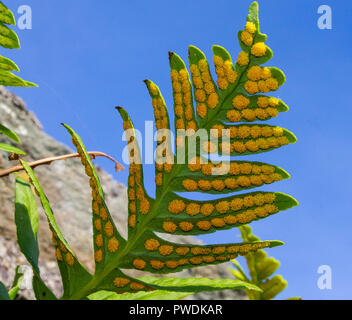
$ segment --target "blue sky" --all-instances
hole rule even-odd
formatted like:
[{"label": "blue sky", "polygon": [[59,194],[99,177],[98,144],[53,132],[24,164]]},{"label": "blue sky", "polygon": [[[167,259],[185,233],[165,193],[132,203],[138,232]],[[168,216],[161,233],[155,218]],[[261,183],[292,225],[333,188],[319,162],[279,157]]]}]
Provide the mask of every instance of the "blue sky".
[{"label": "blue sky", "polygon": [[[235,59],[240,50],[236,37],[237,31],[243,27],[250,0],[189,1],[95,1],[74,1],[13,0],[8,4],[14,12],[23,3],[30,5],[33,11],[33,29],[20,31],[16,28],[22,44],[22,50],[2,53],[17,62],[21,69],[21,77],[39,84],[39,88],[12,90],[22,97],[39,118],[48,134],[71,146],[70,138],[60,123],[67,123],[79,133],[89,150],[101,150],[120,160],[124,144],[121,140],[122,129],[120,119],[114,108],[117,104],[125,107],[131,115],[137,128],[143,130],[145,120],[153,120],[152,108],[143,80],[149,78],[159,85],[169,106],[171,106],[171,88],[169,76],[168,51],[174,51],[187,61],[187,46],[193,43],[211,57],[211,45],[218,44],[227,48]],[[271,122],[293,131],[299,139],[298,143],[269,153],[246,158],[250,160],[261,160],[281,166],[292,175],[291,179],[261,189],[284,192],[298,199],[301,206],[250,225],[262,239],[277,239],[286,242],[285,246],[270,250],[269,254],[278,258],[282,264],[280,271],[290,284],[280,298],[300,295],[305,299],[351,299],[351,280],[350,273],[352,240],[348,235],[351,229],[350,183],[352,179],[350,167],[351,151],[349,119],[352,115],[350,77],[352,71],[351,52],[350,18],[352,14],[352,3],[346,0],[334,1],[304,0],[288,1],[260,0],[261,31],[269,35],[268,44],[274,51],[274,58],[268,63],[284,70],[288,81],[276,94],[290,106],[291,110]],[[324,4],[330,5],[333,11],[333,30],[321,30],[317,27],[318,7]],[[329,265],[332,269],[332,290],[320,290],[317,286],[318,275],[317,270],[320,265]],[[215,233],[202,238],[208,244],[236,241],[237,230]],[[99,163],[125,185],[128,171],[114,175],[112,163],[100,159]],[[153,186],[147,183],[153,180],[153,165],[145,166],[147,187],[153,195]]]}]

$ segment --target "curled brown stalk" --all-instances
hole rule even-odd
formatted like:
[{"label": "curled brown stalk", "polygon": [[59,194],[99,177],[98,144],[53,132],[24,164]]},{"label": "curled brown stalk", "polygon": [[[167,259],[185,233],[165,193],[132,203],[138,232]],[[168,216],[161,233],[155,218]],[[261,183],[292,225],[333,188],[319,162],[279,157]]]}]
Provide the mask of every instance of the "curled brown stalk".
[{"label": "curled brown stalk", "polygon": [[[45,165],[50,165],[52,162],[61,160],[65,160],[73,158],[78,158],[80,157],[78,153],[72,153],[74,154],[69,154],[60,156],[47,158],[36,161],[27,164],[32,168],[34,168],[38,166]],[[114,162],[116,172],[120,172],[120,171],[124,170],[124,167],[118,162],[113,158],[106,154],[101,152],[97,152],[93,151],[95,152],[88,152],[88,153],[92,160],[98,157],[104,157]],[[0,177],[3,177],[7,176],[12,173],[24,170],[24,169],[22,165],[18,165],[7,169],[1,170],[0,171]]]}]

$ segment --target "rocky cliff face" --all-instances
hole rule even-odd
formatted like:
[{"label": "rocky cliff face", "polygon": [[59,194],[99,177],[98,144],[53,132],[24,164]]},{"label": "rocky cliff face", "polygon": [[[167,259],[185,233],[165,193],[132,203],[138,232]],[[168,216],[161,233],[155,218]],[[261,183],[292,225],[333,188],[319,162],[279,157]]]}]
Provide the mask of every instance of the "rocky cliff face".
[{"label": "rocky cliff face", "polygon": [[[58,223],[67,239],[82,262],[91,272],[94,268],[92,256],[93,249],[91,242],[91,199],[88,180],[79,161],[75,159],[54,163],[49,166],[37,167],[35,171],[50,201]],[[27,154],[25,161],[31,161],[52,156],[62,155],[73,152],[69,148],[56,141],[44,132],[39,121],[26,107],[22,100],[5,89],[0,87],[0,118],[1,122],[16,132],[22,140],[21,147]],[[28,265],[17,247],[14,219],[14,178],[10,177],[0,178],[0,278],[6,285],[10,285],[16,265]],[[62,291],[58,269],[55,260],[55,256],[48,227],[44,213],[40,212],[39,240],[41,253],[40,258],[40,264],[42,275],[48,285],[56,294],[60,295]],[[127,199],[126,188],[98,167],[98,171],[110,210],[121,233],[126,235]],[[224,264],[216,266],[202,267],[184,271],[177,276],[188,277],[232,278],[231,274],[227,271],[228,265]],[[235,290],[211,293],[204,293],[193,296],[192,299],[243,299],[243,293]],[[0,169],[10,167],[15,164],[9,162],[7,153],[0,151]],[[198,242],[194,237],[172,237],[180,243],[194,243]],[[25,298],[34,298],[30,290],[25,290],[21,292]],[[0,142],[10,142],[6,138],[0,135]]]}]

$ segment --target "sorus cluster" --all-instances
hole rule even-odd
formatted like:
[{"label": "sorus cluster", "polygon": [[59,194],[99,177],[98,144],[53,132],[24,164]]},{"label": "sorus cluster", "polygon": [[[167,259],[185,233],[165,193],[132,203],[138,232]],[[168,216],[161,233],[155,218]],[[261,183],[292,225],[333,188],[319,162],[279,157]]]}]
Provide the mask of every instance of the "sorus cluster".
[{"label": "sorus cluster", "polygon": [[[241,245],[208,246],[201,247],[185,246],[175,247],[171,245],[167,252],[163,254],[165,257],[173,254],[173,259],[156,259],[146,260],[139,258],[133,259],[133,264],[136,269],[143,270],[149,267],[156,270],[161,270],[165,268],[170,269],[175,269],[182,266],[193,265],[208,264],[227,261],[237,258],[238,254],[244,255],[251,251],[254,251],[271,246],[269,242],[258,243]],[[156,248],[154,245],[155,239],[150,239],[145,241],[145,246],[148,251],[160,251],[161,246]],[[150,243],[154,244],[150,247]]]},{"label": "sorus cluster", "polygon": [[192,104],[192,92],[188,73],[186,69],[182,69],[178,71],[176,69],[172,69],[171,74],[172,83],[174,94],[174,101],[175,105],[174,109],[175,113],[176,129],[180,130],[185,129],[183,130],[193,129],[195,132],[197,129],[197,125],[194,119],[194,112]]},{"label": "sorus cluster", "polygon": [[90,177],[89,183],[92,190],[93,205],[92,206],[94,216],[95,238],[95,242],[97,249],[95,252],[95,261],[100,263],[103,259],[104,251],[104,241],[103,232],[108,239],[107,248],[109,252],[113,253],[117,251],[119,247],[119,242],[114,235],[114,227],[112,223],[98,186],[98,181],[94,174],[91,165],[87,160],[83,151],[77,140],[74,137],[73,141],[80,155],[82,164],[84,165],[86,174]]},{"label": "sorus cluster", "polygon": [[115,279],[114,277],[113,283],[116,288],[122,289],[124,290],[119,290],[119,292],[126,292],[130,290],[128,289],[135,291],[141,291],[139,290],[149,291],[154,290],[153,288],[149,287],[147,287],[142,283],[134,281],[128,278],[122,277],[116,277]]},{"label": "sorus cluster", "polygon": [[263,68],[259,66],[253,66],[248,70],[247,75],[248,81],[245,82],[244,87],[249,94],[255,94],[260,92],[263,93],[267,93],[270,91],[276,91],[279,87],[279,83],[277,79],[273,77],[270,68],[266,67]]},{"label": "sorus cluster", "polygon": [[235,82],[238,76],[237,72],[234,69],[232,61],[229,59],[224,61],[224,60],[221,56],[215,55],[213,59],[215,66],[215,70],[218,77],[217,81],[218,85],[221,90],[225,90],[228,88],[229,84],[231,84]]},{"label": "sorus cluster", "polygon": [[[226,127],[222,125],[214,125],[212,128],[211,133],[214,138],[223,137],[221,136],[226,135],[231,139],[237,139],[230,144],[228,143],[219,143],[220,151],[224,154],[233,153],[256,152],[260,150],[267,150],[271,148],[278,148],[290,143],[288,139],[285,135],[283,128],[278,127],[251,125],[245,125],[229,127]],[[213,141],[209,141],[204,143],[202,147],[204,151],[210,154],[217,152],[217,147]],[[229,130],[222,131],[227,128]]]},{"label": "sorus cluster", "polygon": [[158,163],[158,161],[156,161],[156,165],[155,163],[157,173],[156,174],[155,180],[156,184],[158,187],[162,186],[163,182],[163,174],[165,173],[169,173],[171,172],[173,168],[174,160],[172,156],[166,156],[164,163]]},{"label": "sorus cluster", "polygon": [[214,179],[185,179],[182,181],[182,185],[185,190],[191,192],[202,191],[206,192],[213,191],[221,192],[225,189],[235,190],[243,188],[257,187],[266,184],[270,184],[274,182],[282,180],[281,174],[277,173],[272,173],[270,174],[262,174],[240,175],[236,177],[230,177]]},{"label": "sorus cluster", "polygon": [[[174,233],[179,230],[187,233],[194,230],[206,232],[210,230],[213,227],[218,229],[232,227],[236,225],[240,225],[247,224],[255,220],[260,219],[279,212],[279,210],[277,206],[273,204],[265,204],[249,209],[243,209],[248,207],[244,205],[250,205],[249,201],[255,201],[257,200],[242,199],[239,201],[221,201],[215,205],[211,203],[205,204],[199,209],[203,216],[209,215],[209,217],[203,219],[196,222],[183,221],[179,222],[175,221],[164,221],[162,225],[163,230],[168,233]],[[221,214],[214,217],[210,216],[215,210]],[[244,210],[238,214],[230,213],[237,210]],[[238,208],[242,205],[241,209]]]},{"label": "sorus cluster", "polygon": [[148,214],[150,209],[150,202],[146,194],[143,186],[142,173],[142,169],[141,165],[131,164],[130,167],[130,173],[128,181],[129,189],[128,187],[129,207],[130,214],[129,221],[129,225],[131,228],[135,228],[137,208],[137,204],[139,204],[139,211],[144,215]]},{"label": "sorus cluster", "polygon": [[190,69],[192,76],[193,84],[195,88],[195,99],[197,103],[197,112],[198,116],[202,119],[206,117],[208,112],[208,108],[213,109],[217,107],[219,101],[219,97],[216,88],[209,70],[209,66],[206,59],[202,59],[196,64],[191,64]]},{"label": "sorus cluster", "polygon": [[250,99],[240,94],[235,97],[232,101],[232,104],[235,110],[229,110],[227,113],[227,119],[231,122],[239,122],[243,119],[248,121],[263,120],[267,120],[270,118],[276,117],[278,114],[277,106],[279,105],[279,100],[275,98],[271,97],[258,97],[256,101],[258,105],[250,107]]},{"label": "sorus cluster", "polygon": [[169,127],[169,123],[167,111],[165,103],[163,99],[160,94],[160,92],[158,88],[154,83],[150,82],[148,86],[149,91],[152,97],[152,104],[154,109],[154,113],[156,124],[156,126],[157,130],[164,129],[168,129]]},{"label": "sorus cluster", "polygon": [[72,267],[73,266],[75,262],[75,258],[73,256],[67,249],[63,242],[61,242],[58,236],[54,230],[52,228],[52,241],[56,249],[55,254],[56,252],[56,257],[58,261],[63,262]]},{"label": "sorus cluster", "polygon": [[225,214],[231,212],[236,212],[241,210],[250,208],[256,206],[262,206],[266,204],[273,204],[276,199],[276,195],[273,193],[260,193],[253,195],[248,195],[244,197],[236,197],[232,199],[227,200],[223,200],[215,202],[192,202],[188,200],[176,199],[171,201],[168,206],[168,211],[174,215],[178,215],[182,213],[185,213],[190,216],[196,216],[201,215],[207,217],[214,215],[219,215]]}]

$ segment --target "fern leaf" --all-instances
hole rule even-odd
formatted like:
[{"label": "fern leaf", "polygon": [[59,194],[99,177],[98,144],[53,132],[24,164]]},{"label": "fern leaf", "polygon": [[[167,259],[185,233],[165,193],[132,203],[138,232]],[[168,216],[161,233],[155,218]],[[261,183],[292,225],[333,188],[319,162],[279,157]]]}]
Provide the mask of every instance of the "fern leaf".
[{"label": "fern leaf", "polygon": [[[262,185],[289,178],[289,174],[279,167],[259,162],[239,161],[217,162],[208,160],[209,154],[213,153],[233,155],[255,154],[272,150],[296,141],[295,135],[284,129],[262,124],[228,125],[224,117],[231,111],[238,112],[240,104],[241,113],[237,121],[267,120],[281,111],[287,111],[288,107],[276,99],[257,95],[259,89],[266,92],[276,90],[286,79],[279,69],[259,67],[272,57],[272,52],[264,43],[267,37],[259,32],[258,7],[256,1],[251,5],[245,31],[239,34],[243,51],[234,65],[228,52],[218,46],[214,47],[217,82],[213,80],[206,58],[200,50],[192,46],[189,50],[190,76],[182,59],[175,53],[169,53],[174,104],[175,127],[178,131],[175,138],[176,152],[172,150],[169,114],[164,100],[158,87],[150,80],[144,81],[151,97],[158,133],[155,168],[156,198],[149,196],[144,185],[141,154],[136,133],[130,117],[123,108],[117,107],[123,121],[130,161],[128,185],[128,236],[126,240],[119,234],[106,205],[103,192],[95,169],[81,139],[69,126],[65,125],[79,154],[92,188],[92,218],[95,264],[95,274],[90,276],[80,264],[56,225],[50,206],[31,168],[23,164],[40,198],[53,232],[60,259],[59,264],[66,290],[63,298],[82,299],[100,292],[107,297],[106,291],[119,294],[158,291],[200,290],[222,290],[227,284],[194,286],[194,279],[190,282],[184,279],[165,278],[155,281],[150,278],[132,278],[124,273],[122,269],[133,269],[161,274],[175,273],[188,268],[222,263],[233,259],[239,255],[247,256],[262,249],[283,245],[281,241],[263,241],[250,239],[241,243],[203,246],[178,244],[161,238],[156,233],[191,235],[205,234],[241,226],[291,208],[299,204],[292,197],[276,192],[256,192],[209,201],[197,201],[181,197],[175,192],[199,192],[221,195],[254,188]],[[240,287],[249,290],[258,290],[257,286],[244,281],[227,283],[233,288]],[[196,137],[200,129],[207,134],[207,141],[199,141]],[[253,111],[257,116],[252,119],[245,118]],[[213,142],[211,137],[218,139],[221,133],[222,142]],[[193,151],[188,147],[195,143],[196,147]],[[263,276],[269,273],[263,266]],[[80,277],[80,282],[73,280],[75,276]],[[266,291],[270,294],[270,282]],[[67,261],[67,253],[72,258]]]}]

